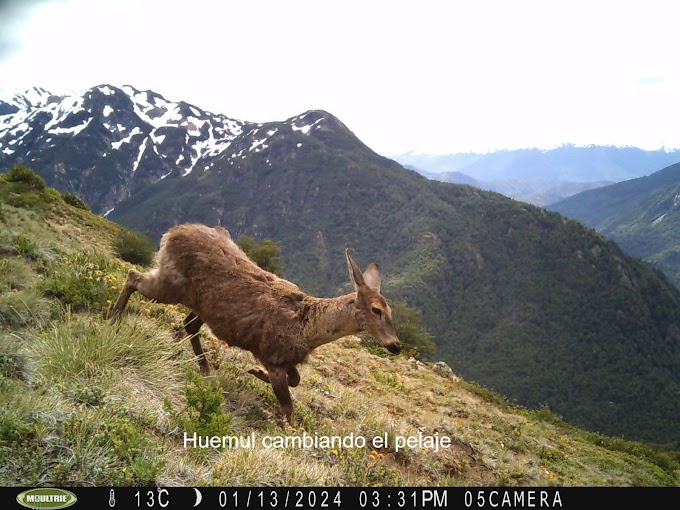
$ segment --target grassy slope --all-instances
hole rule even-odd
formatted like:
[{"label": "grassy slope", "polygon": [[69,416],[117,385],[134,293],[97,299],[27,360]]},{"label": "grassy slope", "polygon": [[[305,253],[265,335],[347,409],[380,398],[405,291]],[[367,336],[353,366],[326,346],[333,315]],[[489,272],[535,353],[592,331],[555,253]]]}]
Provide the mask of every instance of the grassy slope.
[{"label": "grassy slope", "polygon": [[[640,444],[585,432],[565,424],[550,413],[517,408],[490,391],[457,378],[445,379],[428,365],[401,357],[378,357],[365,350],[353,336],[318,349],[301,369],[302,384],[293,390],[296,408],[295,429],[281,429],[275,418],[278,407],[270,388],[244,372],[254,364],[251,354],[207,340],[211,361],[218,368],[212,381],[197,377],[187,340],[175,341],[181,310],[132,298],[129,314],[119,326],[112,326],[102,317],[129,265],[113,257],[109,246],[118,226],[64,204],[54,192],[22,203],[0,179],[0,285],[0,485],[125,485],[148,484],[179,485],[539,485],[679,485],[680,469],[677,453],[665,452]],[[183,449],[183,431],[236,436],[350,435],[372,438],[387,433],[391,444],[383,449],[361,448],[268,449],[263,447],[216,450]],[[410,446],[395,452],[393,437],[419,434],[451,437],[451,448],[438,450]]]}]

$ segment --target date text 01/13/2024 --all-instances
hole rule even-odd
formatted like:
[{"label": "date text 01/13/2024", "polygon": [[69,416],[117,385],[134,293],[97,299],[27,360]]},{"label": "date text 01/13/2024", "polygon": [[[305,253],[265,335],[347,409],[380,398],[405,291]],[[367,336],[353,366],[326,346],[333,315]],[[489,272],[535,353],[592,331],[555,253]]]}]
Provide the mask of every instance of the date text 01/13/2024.
[{"label": "date text 01/13/2024", "polygon": [[137,508],[167,508],[171,502],[201,508],[235,509],[268,508],[328,508],[333,509],[356,508],[390,508],[407,509],[430,508],[444,508],[448,507],[449,495],[446,488],[370,488],[363,489],[347,487],[339,488],[237,488],[223,489],[202,487],[190,489],[192,493],[187,493],[185,488],[135,490],[133,501]]}]

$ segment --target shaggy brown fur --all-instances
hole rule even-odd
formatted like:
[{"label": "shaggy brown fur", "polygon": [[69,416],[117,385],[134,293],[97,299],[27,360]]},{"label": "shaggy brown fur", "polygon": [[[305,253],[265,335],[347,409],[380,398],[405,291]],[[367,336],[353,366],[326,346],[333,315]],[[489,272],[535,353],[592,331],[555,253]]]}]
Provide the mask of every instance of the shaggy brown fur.
[{"label": "shaggy brown fur", "polygon": [[182,304],[190,308],[191,312],[185,319],[185,326],[203,373],[208,374],[210,370],[197,334],[203,322],[208,325],[216,337],[230,345],[250,350],[267,370],[253,369],[248,371],[265,382],[271,383],[285,419],[289,420],[293,410],[289,387],[299,385],[300,377],[296,365],[304,361],[314,348],[344,336],[366,330],[382,345],[392,352],[399,352],[401,345],[394,330],[390,308],[380,292],[380,273],[377,265],[372,263],[363,274],[346,251],[349,274],[357,292],[331,299],[316,298],[303,293],[296,285],[258,267],[232,240],[228,231],[220,227],[212,228],[203,225],[187,224],[174,227],[163,236],[154,269],[146,273],[131,270],[113,311],[116,318],[121,314],[133,292],[138,291],[146,297],[163,303]]}]

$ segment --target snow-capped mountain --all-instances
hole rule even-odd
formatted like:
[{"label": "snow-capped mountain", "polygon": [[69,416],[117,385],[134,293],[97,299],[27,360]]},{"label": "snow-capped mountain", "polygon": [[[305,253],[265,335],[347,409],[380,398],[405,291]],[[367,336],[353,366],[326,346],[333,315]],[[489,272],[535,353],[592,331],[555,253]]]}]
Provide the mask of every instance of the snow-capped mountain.
[{"label": "snow-capped mountain", "polygon": [[[76,94],[57,96],[39,87],[0,100],[0,172],[8,171],[14,164],[22,164],[30,167],[43,177],[49,186],[74,193],[86,200],[94,212],[104,215],[111,213],[116,205],[148,186],[167,180],[180,179],[213,170],[221,173],[224,169],[233,168],[237,174],[250,164],[250,157],[257,156],[258,164],[265,167],[278,158],[293,159],[307,137],[312,135],[329,146],[364,147],[339,120],[326,112],[310,111],[284,121],[261,124],[233,119],[224,115],[211,113],[184,102],[173,102],[152,91],[140,91],[131,86],[100,85]],[[269,148],[274,141],[277,149]]]},{"label": "snow-capped mountain", "polygon": [[207,112],[184,102],[172,102],[151,91],[140,91],[130,86],[117,87],[102,84],[77,94],[58,96],[38,87],[0,101],[0,170],[5,171],[18,162],[31,167],[44,177],[49,185],[78,194],[85,198],[97,213],[105,213],[141,185],[152,183],[164,178],[185,176],[227,149],[235,138],[258,125]]},{"label": "snow-capped mountain", "polygon": [[0,98],[0,115],[4,115],[33,108],[38,108],[47,104],[51,101],[59,99],[40,87],[34,87],[21,93],[17,93],[10,96],[4,100]]}]

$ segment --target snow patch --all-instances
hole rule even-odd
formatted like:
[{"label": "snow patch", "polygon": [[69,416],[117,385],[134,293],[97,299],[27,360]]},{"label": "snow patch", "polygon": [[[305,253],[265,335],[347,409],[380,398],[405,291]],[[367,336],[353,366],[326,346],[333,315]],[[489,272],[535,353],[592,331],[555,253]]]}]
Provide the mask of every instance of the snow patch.
[{"label": "snow patch", "polygon": [[[304,134],[307,135],[311,129],[324,119],[324,117],[321,117],[311,124],[304,125],[300,126],[296,126],[294,123],[292,126],[293,131],[300,131]],[[298,119],[298,120],[302,120],[303,116]]]},{"label": "snow patch", "polygon": [[156,135],[154,130],[149,136],[150,136],[154,144],[158,145],[162,144],[166,136],[167,135]]},{"label": "snow patch", "polygon": [[129,134],[127,137],[117,142],[113,142],[111,145],[113,150],[119,150],[123,143],[130,143],[132,138],[137,135],[143,133],[137,125]]},{"label": "snow patch", "polygon": [[260,150],[265,149],[269,146],[264,143],[267,141],[267,137],[263,138],[263,139],[254,141],[249,149],[249,152],[255,150],[256,152],[260,152]]},{"label": "snow patch", "polygon": [[655,219],[652,223],[652,226],[654,226],[661,222],[667,215],[669,213],[664,213],[659,217]]},{"label": "snow patch", "polygon": [[143,142],[140,146],[139,152],[136,160],[133,166],[133,168],[132,172],[135,173],[141,161],[142,157],[147,145],[149,138],[145,138]]},{"label": "snow patch", "polygon": [[[46,131],[50,131],[65,120],[69,116],[84,110],[83,107],[84,98],[81,96],[71,96],[65,98],[59,103],[52,105],[47,105],[45,109],[52,115],[52,119],[46,123],[44,128]],[[56,128],[60,130],[65,128]]]},{"label": "snow patch", "polygon": [[92,120],[91,118],[82,124],[69,128],[53,128],[49,130],[50,133],[55,134],[71,134],[74,136],[79,133],[89,125]]}]

